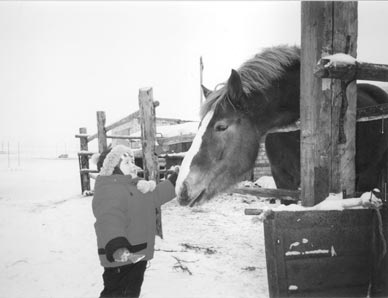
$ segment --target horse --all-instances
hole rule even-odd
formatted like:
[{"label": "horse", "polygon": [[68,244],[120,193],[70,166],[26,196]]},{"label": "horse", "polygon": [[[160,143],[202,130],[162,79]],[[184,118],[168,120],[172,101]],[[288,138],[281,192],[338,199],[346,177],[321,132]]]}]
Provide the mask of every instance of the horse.
[{"label": "horse", "polygon": [[[230,76],[222,87],[213,91],[203,88],[206,100],[202,106],[200,114],[201,120],[197,133],[190,148],[182,162],[176,185],[177,198],[180,204],[193,206],[201,201],[209,200],[219,193],[227,190],[245,177],[253,168],[258,152],[260,141],[265,136],[265,145],[273,177],[278,188],[297,189],[300,185],[300,131],[267,134],[272,130],[295,123],[300,117],[300,48],[296,46],[277,46],[264,50],[245,62],[236,70],[232,69]],[[366,191],[378,186],[379,170],[388,150],[388,120],[384,124],[385,133],[381,133],[381,121],[357,123],[356,132],[356,190]],[[388,94],[378,87],[370,84],[358,84],[357,105],[363,107],[388,102]]]}]

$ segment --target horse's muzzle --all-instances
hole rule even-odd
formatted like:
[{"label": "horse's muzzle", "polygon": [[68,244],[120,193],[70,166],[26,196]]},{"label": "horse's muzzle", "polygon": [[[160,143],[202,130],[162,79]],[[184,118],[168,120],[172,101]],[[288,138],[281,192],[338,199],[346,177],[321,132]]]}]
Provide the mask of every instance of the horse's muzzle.
[{"label": "horse's muzzle", "polygon": [[199,194],[195,196],[191,196],[189,193],[189,188],[187,183],[185,181],[182,185],[178,194],[178,201],[180,205],[185,206],[189,205],[189,207],[193,207],[194,205],[199,203],[202,199],[203,198],[206,191],[203,189]]},{"label": "horse's muzzle", "polygon": [[180,205],[185,206],[186,206],[190,203],[190,199],[189,197],[187,184],[188,183],[184,182],[181,187],[179,191],[179,193],[177,193],[178,197],[178,201]]}]

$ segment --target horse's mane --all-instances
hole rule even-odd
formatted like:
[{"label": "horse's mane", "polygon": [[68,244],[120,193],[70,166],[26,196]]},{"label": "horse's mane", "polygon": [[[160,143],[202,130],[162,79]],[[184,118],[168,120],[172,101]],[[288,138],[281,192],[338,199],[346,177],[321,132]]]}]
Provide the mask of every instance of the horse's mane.
[{"label": "horse's mane", "polygon": [[[252,58],[243,63],[237,71],[241,78],[244,92],[248,95],[253,93],[260,90],[263,94],[267,89],[273,85],[273,81],[278,80],[283,76],[287,69],[287,68],[300,61],[300,48],[296,46],[289,46],[283,45],[264,49],[262,52],[257,54]],[[201,119],[214,106],[227,99],[226,93],[227,89],[225,83],[222,88],[216,90],[210,94],[208,100],[201,106]]]}]

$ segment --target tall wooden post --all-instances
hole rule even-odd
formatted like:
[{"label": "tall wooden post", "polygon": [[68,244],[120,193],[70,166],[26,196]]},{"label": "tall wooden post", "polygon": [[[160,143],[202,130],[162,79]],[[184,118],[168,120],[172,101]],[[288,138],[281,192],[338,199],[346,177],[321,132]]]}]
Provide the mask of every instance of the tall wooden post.
[{"label": "tall wooden post", "polygon": [[[158,158],[155,153],[156,145],[156,123],[155,108],[153,100],[153,92],[152,88],[143,88],[139,90],[139,112],[141,129],[142,145],[143,162],[144,178],[147,180],[154,180],[157,184],[159,181],[159,173]],[[163,238],[161,216],[161,211],[159,207],[156,211],[157,213],[157,235]]]},{"label": "tall wooden post", "polygon": [[[80,151],[88,151],[88,147],[87,130],[86,128],[79,128],[79,131],[80,135],[86,135],[84,136],[80,136]],[[85,190],[89,191],[90,189],[90,180],[89,173],[84,173],[80,171],[81,187],[82,192],[83,194]],[[80,170],[81,170],[84,169],[89,169],[89,159],[87,155],[82,154],[80,155],[79,156],[79,160]]]},{"label": "tall wooden post", "polygon": [[333,54],[341,52],[356,57],[357,41],[357,2],[326,2],[306,1],[301,3],[302,9],[301,78],[301,185],[302,190],[301,197],[303,206],[312,206],[326,198],[330,192],[338,193],[345,189],[347,193],[353,193],[355,188],[355,147],[356,85],[354,81],[346,88],[346,83],[336,80],[315,78],[313,73],[315,65],[322,56]]},{"label": "tall wooden post", "polygon": [[98,145],[98,149],[100,153],[106,150],[107,148],[107,140],[105,127],[106,123],[106,119],[105,112],[103,111],[97,111],[97,127]]}]

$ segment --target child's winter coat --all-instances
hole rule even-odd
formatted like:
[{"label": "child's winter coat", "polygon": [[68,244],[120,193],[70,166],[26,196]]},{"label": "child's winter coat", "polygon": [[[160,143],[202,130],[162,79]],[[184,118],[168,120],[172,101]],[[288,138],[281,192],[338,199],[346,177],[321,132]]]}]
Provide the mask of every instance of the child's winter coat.
[{"label": "child's winter coat", "polygon": [[156,229],[156,208],[169,201],[175,197],[175,192],[173,184],[168,180],[160,183],[156,186],[155,190],[144,194],[137,189],[138,178],[133,178],[129,175],[115,175],[108,176],[98,176],[96,180],[94,196],[92,204],[94,214],[96,218],[95,227],[97,238],[99,259],[103,267],[116,267],[125,265],[131,262],[115,262],[113,258],[113,253],[120,248],[127,248],[131,253],[144,254],[145,256],[144,260],[149,260],[153,258]]}]

